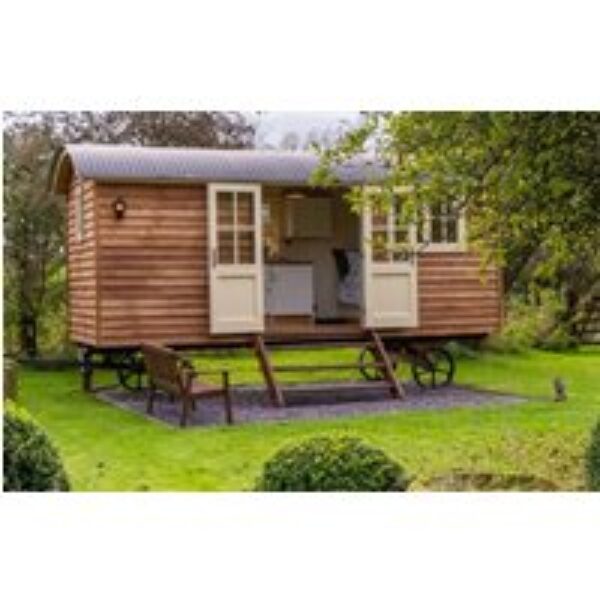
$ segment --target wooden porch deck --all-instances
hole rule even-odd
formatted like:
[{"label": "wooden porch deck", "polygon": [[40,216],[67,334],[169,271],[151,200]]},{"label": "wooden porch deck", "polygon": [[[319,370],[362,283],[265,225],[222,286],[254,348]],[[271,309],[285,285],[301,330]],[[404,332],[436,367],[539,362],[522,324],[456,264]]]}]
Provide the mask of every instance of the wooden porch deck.
[{"label": "wooden porch deck", "polygon": [[306,319],[292,319],[288,320],[278,319],[267,319],[264,336],[267,341],[272,342],[288,340],[292,338],[303,339],[309,341],[317,341],[321,340],[325,341],[342,340],[361,340],[366,339],[367,334],[358,321],[352,322],[317,322]]}]

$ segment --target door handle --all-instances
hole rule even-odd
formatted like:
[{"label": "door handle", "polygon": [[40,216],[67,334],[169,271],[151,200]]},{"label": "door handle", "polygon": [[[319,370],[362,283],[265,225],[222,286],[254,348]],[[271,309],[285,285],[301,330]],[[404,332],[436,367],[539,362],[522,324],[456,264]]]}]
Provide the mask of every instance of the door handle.
[{"label": "door handle", "polygon": [[215,247],[213,247],[211,251],[212,267],[215,268],[216,268],[218,259],[217,248]]}]

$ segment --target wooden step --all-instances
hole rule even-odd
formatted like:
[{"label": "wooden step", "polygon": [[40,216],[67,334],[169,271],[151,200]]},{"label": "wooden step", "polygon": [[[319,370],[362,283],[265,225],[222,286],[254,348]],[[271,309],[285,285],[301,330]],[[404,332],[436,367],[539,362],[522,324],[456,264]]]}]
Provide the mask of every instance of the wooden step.
[{"label": "wooden step", "polygon": [[276,406],[285,406],[285,401],[281,389],[275,377],[274,372],[267,349],[265,344],[264,339],[261,335],[257,335],[254,340],[254,346],[256,355],[263,374],[272,403]]},{"label": "wooden step", "polygon": [[273,371],[278,373],[291,372],[323,371],[338,370],[349,370],[353,369],[357,370],[363,368],[374,368],[381,369],[385,367],[383,363],[377,362],[362,364],[357,362],[353,363],[322,364],[316,365],[291,365],[273,366]]},{"label": "wooden step", "polygon": [[378,381],[328,382],[297,384],[290,384],[283,387],[282,388],[286,395],[296,393],[309,393],[313,392],[317,393],[338,392],[370,391],[379,389],[383,391],[390,391],[390,384],[384,380],[377,380]]}]

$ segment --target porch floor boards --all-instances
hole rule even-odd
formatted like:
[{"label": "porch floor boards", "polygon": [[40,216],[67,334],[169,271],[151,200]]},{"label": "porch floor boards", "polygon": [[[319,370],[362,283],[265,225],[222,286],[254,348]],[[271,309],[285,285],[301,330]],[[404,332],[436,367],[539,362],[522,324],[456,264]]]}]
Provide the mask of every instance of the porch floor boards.
[{"label": "porch floor boards", "polygon": [[365,338],[365,332],[359,323],[322,323],[293,321],[288,323],[281,321],[282,322],[267,323],[264,335],[267,341],[275,341],[281,338],[289,339],[289,336],[296,336],[318,340],[328,340],[338,338]]}]

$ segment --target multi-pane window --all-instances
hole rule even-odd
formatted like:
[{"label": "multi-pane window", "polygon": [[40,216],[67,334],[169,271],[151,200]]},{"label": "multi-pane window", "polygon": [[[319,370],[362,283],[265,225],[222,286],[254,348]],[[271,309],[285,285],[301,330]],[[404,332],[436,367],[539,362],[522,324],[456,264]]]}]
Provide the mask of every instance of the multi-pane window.
[{"label": "multi-pane window", "polygon": [[399,222],[399,214],[401,207],[400,202],[396,201],[390,209],[386,210],[374,208],[371,217],[372,245],[372,258],[374,262],[384,263],[387,262],[396,262],[406,260],[407,256],[407,246],[410,242],[410,230],[408,225]]},{"label": "multi-pane window", "polygon": [[219,191],[216,198],[217,206],[217,260],[219,264],[253,264],[255,260],[255,228],[254,193],[244,191]]},{"label": "multi-pane window", "polygon": [[419,222],[417,228],[417,239],[419,243],[427,242],[432,245],[455,245],[461,243],[460,224],[460,215],[458,210],[453,205],[451,201],[438,203],[423,211],[423,217]]}]

